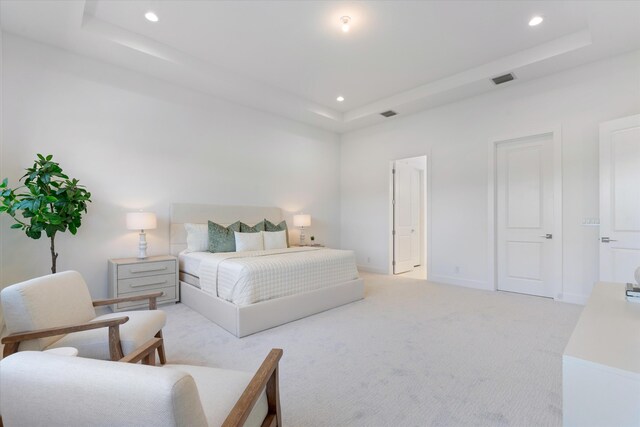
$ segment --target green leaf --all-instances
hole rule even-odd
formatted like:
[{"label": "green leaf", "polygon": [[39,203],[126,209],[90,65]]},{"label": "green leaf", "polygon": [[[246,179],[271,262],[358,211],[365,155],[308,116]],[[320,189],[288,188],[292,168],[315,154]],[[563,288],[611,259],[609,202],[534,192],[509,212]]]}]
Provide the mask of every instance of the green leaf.
[{"label": "green leaf", "polygon": [[39,231],[36,232],[29,230],[26,231],[27,236],[33,239],[38,239],[41,237],[42,233]]},{"label": "green leaf", "polygon": [[61,224],[63,221],[62,217],[61,217],[58,215],[51,215],[49,219],[51,224],[58,225],[56,224]]},{"label": "green leaf", "polygon": [[52,161],[53,155],[37,154],[32,166],[26,169],[24,175],[20,178],[21,186],[16,188],[9,188],[8,178],[3,179],[0,185],[0,214],[5,212],[14,219],[15,223],[10,228],[22,229],[28,237],[39,240],[44,232],[51,238],[58,232],[69,230],[72,234],[76,234],[81,224],[82,214],[87,212],[87,204],[91,202],[91,194],[80,184],[78,179],[68,177],[57,162]]}]

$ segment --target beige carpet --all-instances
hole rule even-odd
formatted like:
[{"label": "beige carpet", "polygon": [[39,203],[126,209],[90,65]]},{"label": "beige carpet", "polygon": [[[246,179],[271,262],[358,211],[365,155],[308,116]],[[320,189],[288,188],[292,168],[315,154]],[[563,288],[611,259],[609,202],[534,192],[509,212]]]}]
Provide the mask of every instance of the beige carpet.
[{"label": "beige carpet", "polygon": [[244,338],[238,339],[182,304],[162,307],[168,313],[168,324],[164,331],[169,362],[183,362],[249,371],[254,371],[272,347],[284,348],[280,377],[283,418],[286,426],[548,426],[561,424],[561,355],[582,308],[541,298],[497,292],[479,291],[411,279],[368,274],[364,274],[367,299]]}]

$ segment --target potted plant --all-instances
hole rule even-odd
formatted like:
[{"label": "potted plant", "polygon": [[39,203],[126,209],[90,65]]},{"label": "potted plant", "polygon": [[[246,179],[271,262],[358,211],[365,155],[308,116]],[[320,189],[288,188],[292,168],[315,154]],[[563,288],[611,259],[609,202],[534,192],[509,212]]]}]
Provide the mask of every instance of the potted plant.
[{"label": "potted plant", "polygon": [[57,233],[69,230],[74,236],[81,225],[82,214],[87,212],[87,204],[91,202],[91,194],[81,185],[77,179],[71,179],[64,174],[58,163],[52,161],[52,155],[45,156],[38,154],[33,167],[26,169],[27,173],[19,179],[23,182],[23,186],[9,189],[7,177],[0,183],[0,213],[4,212],[11,216],[16,223],[10,227],[14,229],[22,229],[29,238],[39,239],[44,231],[50,240],[51,262],[51,272],[56,274],[56,263],[58,255],[55,251],[55,238]]}]

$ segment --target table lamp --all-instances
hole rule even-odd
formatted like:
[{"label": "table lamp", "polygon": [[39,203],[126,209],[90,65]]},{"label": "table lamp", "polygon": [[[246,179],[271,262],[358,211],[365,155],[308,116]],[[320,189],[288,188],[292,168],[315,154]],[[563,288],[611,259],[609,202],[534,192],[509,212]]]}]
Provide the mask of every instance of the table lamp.
[{"label": "table lamp", "polygon": [[157,227],[156,214],[149,212],[132,212],[127,214],[126,221],[128,230],[140,230],[139,239],[139,248],[138,259],[144,259],[148,257],[146,252],[147,246],[145,230],[155,229]]},{"label": "table lamp", "polygon": [[311,224],[311,219],[310,215],[306,214],[298,214],[293,217],[294,226],[300,228],[300,246],[304,246],[305,240],[304,227],[309,227]]}]

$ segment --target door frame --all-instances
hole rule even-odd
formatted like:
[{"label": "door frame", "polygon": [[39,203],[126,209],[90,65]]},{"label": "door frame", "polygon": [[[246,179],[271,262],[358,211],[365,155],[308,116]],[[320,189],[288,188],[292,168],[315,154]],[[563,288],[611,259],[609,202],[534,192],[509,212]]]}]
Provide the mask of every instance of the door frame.
[{"label": "door frame", "polygon": [[424,203],[425,203],[423,215],[424,233],[424,252],[422,261],[426,267],[426,278],[428,281],[431,274],[431,203],[430,173],[431,167],[429,154],[419,154],[414,156],[408,156],[391,160],[389,163],[388,175],[389,179],[388,186],[389,190],[388,207],[388,274],[393,275],[394,246],[393,235],[394,224],[393,201],[394,192],[393,181],[393,173],[394,163],[399,160],[417,157],[426,157],[426,167],[423,175]]},{"label": "door frame", "polygon": [[[603,280],[602,273],[604,260],[602,255],[603,249],[603,243],[601,239],[606,236],[611,237],[613,234],[613,218],[611,218],[612,208],[610,205],[607,213],[609,230],[603,230],[603,213],[608,210],[603,208],[603,200],[607,197],[611,203],[611,188],[603,185],[602,175],[606,173],[609,177],[609,185],[614,182],[611,172],[611,154],[612,144],[610,139],[609,144],[609,151],[605,150],[603,146],[603,142],[605,135],[609,134],[609,138],[614,131],[619,131],[638,126],[640,123],[640,114],[634,114],[599,123],[598,153],[599,169],[599,198],[598,203],[600,223],[598,238],[598,255],[599,259],[598,266],[598,280],[603,281],[613,281],[613,279]],[[602,161],[605,156],[608,161]]]},{"label": "door frame", "polygon": [[554,195],[554,226],[552,232],[555,240],[560,243],[554,245],[554,259],[558,261],[558,271],[556,275],[559,279],[559,283],[554,283],[554,300],[563,300],[563,236],[562,232],[563,226],[562,203],[562,130],[561,125],[557,124],[529,130],[525,132],[520,132],[510,135],[505,135],[498,137],[490,138],[488,142],[488,288],[498,291],[497,274],[497,196],[497,152],[498,144],[507,143],[539,136],[551,135],[553,147]]}]

